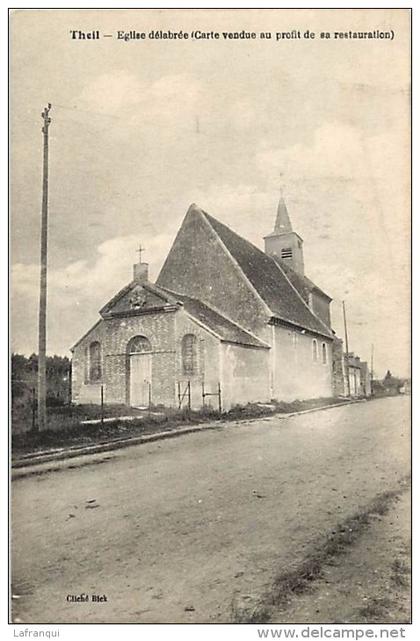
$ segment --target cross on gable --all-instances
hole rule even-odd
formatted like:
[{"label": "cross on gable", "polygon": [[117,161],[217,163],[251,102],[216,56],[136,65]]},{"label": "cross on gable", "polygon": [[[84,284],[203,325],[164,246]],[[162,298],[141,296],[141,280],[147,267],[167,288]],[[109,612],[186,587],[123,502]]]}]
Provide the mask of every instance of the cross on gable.
[{"label": "cross on gable", "polygon": [[139,263],[141,263],[141,255],[144,250],[145,252],[145,248],[141,246],[141,243],[136,251],[139,253]]}]

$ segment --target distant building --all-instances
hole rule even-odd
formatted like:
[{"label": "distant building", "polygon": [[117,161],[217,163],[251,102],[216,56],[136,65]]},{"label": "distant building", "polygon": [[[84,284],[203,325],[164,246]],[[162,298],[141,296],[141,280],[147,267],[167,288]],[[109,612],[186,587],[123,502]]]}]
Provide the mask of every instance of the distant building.
[{"label": "distant building", "polygon": [[[265,253],[195,205],[190,206],[155,284],[148,281],[148,264],[140,262],[134,266],[133,279],[100,310],[100,319],[73,347],[72,391],[74,403],[99,402],[101,384],[104,388],[105,402],[138,406],[153,405],[178,406],[189,404],[195,409],[208,404],[228,409],[237,404],[274,399],[287,401],[344,394],[344,362],[341,344],[332,331],[329,307],[332,299],[304,275],[303,239],[293,230],[285,203],[281,198],[273,232],[265,237]],[[360,366],[352,379],[353,389],[358,390],[362,387]]]},{"label": "distant building", "polygon": [[410,395],[411,393],[411,379],[405,379],[401,387],[400,386],[399,391],[401,394],[405,394]]},{"label": "distant building", "polygon": [[353,397],[367,396],[371,396],[371,386],[370,373],[368,367],[367,362],[361,361],[359,356],[355,356],[353,352],[349,352],[348,354],[344,354],[344,371],[345,395]]}]

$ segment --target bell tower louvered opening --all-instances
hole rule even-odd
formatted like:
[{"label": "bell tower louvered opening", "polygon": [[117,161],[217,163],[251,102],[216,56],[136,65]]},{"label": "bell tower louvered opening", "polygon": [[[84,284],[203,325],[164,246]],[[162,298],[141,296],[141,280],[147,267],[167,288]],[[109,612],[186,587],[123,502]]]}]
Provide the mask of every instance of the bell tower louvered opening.
[{"label": "bell tower louvered opening", "polygon": [[265,244],[265,253],[270,256],[279,258],[286,261],[294,271],[304,275],[303,245],[303,241],[299,235],[293,230],[286,205],[282,195],[278,205],[275,224],[273,232],[264,238]]}]

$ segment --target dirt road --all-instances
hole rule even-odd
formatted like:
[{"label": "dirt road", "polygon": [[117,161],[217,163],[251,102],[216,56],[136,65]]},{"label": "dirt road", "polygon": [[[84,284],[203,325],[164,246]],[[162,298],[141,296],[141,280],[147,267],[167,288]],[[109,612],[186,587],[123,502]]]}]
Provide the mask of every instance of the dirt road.
[{"label": "dirt road", "polygon": [[410,602],[410,493],[408,486],[395,499],[389,502],[389,509],[384,515],[370,514],[368,528],[355,536],[354,542],[346,548],[343,554],[329,560],[322,568],[322,575],[312,584],[307,592],[298,594],[288,593],[285,608],[273,607],[269,618],[270,622],[289,623],[341,623],[360,624],[409,623],[411,619]]},{"label": "dirt road", "polygon": [[[397,397],[341,407],[282,420],[276,417],[236,425],[232,423],[216,431],[203,432],[95,457],[91,464],[16,480],[12,483],[13,519],[13,617],[22,622],[227,622],[232,620],[232,603],[245,594],[262,594],[280,571],[303,556],[314,540],[363,507],[378,494],[397,488],[399,479],[409,473],[409,397]],[[76,595],[89,594],[89,602],[68,601],[68,595]],[[92,602],[91,595],[107,596],[105,601]]]}]

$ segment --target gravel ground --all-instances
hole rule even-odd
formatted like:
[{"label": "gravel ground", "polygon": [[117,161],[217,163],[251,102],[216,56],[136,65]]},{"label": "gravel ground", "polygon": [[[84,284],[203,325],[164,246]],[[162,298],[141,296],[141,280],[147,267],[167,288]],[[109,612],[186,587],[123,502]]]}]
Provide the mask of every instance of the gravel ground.
[{"label": "gravel ground", "polygon": [[[13,620],[26,623],[71,622],[228,622],[234,619],[234,603],[248,595],[263,595],[280,571],[303,558],[312,543],[345,518],[357,512],[379,494],[396,489],[410,467],[410,398],[396,397],[336,408],[282,420],[276,416],[195,434],[92,457],[79,466],[74,462],[55,471],[39,470],[35,476],[14,480],[12,490],[12,524]],[[68,602],[68,595],[76,595],[89,594],[89,602]],[[91,595],[106,595],[106,601],[92,602]],[[337,620],[347,615],[337,610]]]}]

